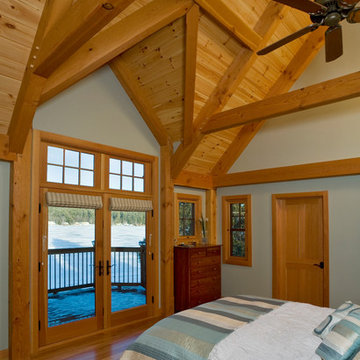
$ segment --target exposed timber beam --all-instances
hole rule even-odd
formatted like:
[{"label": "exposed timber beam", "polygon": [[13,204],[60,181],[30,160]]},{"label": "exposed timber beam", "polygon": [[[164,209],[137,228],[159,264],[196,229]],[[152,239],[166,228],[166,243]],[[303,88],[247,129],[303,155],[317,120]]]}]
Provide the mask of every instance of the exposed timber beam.
[{"label": "exposed timber beam", "polygon": [[[206,123],[209,117],[215,113],[221,111],[227,103],[258,57],[255,52],[246,48],[242,48],[232,62],[203,107],[195,120],[194,127],[194,132],[192,142],[187,145],[183,143],[179,146],[172,158],[172,177],[177,178],[196,149],[203,139],[204,135],[200,130]],[[265,46],[275,31],[277,26],[283,17],[283,12],[286,11],[284,6],[271,1],[257,23],[254,29],[260,33],[263,38],[258,48]]]},{"label": "exposed timber beam", "polygon": [[0,137],[0,160],[4,161],[8,161],[13,162],[11,161],[16,161],[17,157],[18,156],[14,153],[9,152],[9,139],[7,135],[1,134]]},{"label": "exposed timber beam", "polygon": [[109,22],[135,0],[110,0],[106,2],[90,0],[83,0],[75,2],[62,18],[58,20],[54,26],[49,31],[42,41],[38,55],[37,64],[34,72],[38,75],[48,78],[52,72],[81,46],[90,39]]},{"label": "exposed timber beam", "polygon": [[184,107],[184,132],[183,141],[185,145],[189,144],[192,141],[194,117],[194,107],[195,89],[196,71],[197,49],[198,37],[199,11],[199,7],[195,4],[186,15],[186,48],[185,71],[185,84]]},{"label": "exposed timber beam", "polygon": [[222,25],[226,28],[239,40],[245,45],[254,51],[258,49],[260,44],[262,41],[262,36],[258,34],[256,30],[251,29],[243,19],[239,16],[228,6],[224,0],[195,0],[201,7],[213,17]]},{"label": "exposed timber beam", "polygon": [[180,175],[174,180],[174,185],[179,186],[202,189],[207,189],[205,190],[213,189],[213,185],[212,178],[210,175],[204,174],[200,174],[192,172],[186,171],[182,171]]},{"label": "exposed timber beam", "polygon": [[27,137],[29,132],[32,127],[32,122],[46,79],[38,75],[34,74],[34,61],[38,55],[41,43],[45,33],[49,19],[53,18],[51,15],[56,8],[54,4],[56,1],[46,1],[34,40],[33,46],[30,54],[21,85],[16,101],[8,131],[9,141],[9,152],[22,153],[24,148]]},{"label": "exposed timber beam", "polygon": [[298,112],[360,96],[360,72],[356,72],[351,74],[287,93],[280,95],[270,97],[264,100],[253,103],[214,115],[210,119],[201,132],[207,134],[262,120],[273,119],[279,116]]},{"label": "exposed timber beam", "polygon": [[147,99],[142,88],[139,85],[133,75],[129,70],[125,60],[120,55],[110,63],[110,67],[125,90],[135,106],[138,110],[149,128],[161,147],[169,143],[169,138],[166,130],[162,123]]},{"label": "exposed timber beam", "polygon": [[217,244],[216,238],[216,234],[217,212],[217,193],[216,189],[210,189],[206,191],[206,218],[208,219],[208,223],[207,236],[209,243],[213,245]]},{"label": "exposed timber beam", "polygon": [[41,97],[41,104],[77,82],[110,61],[114,58],[170,23],[185,15],[193,3],[192,0],[155,0],[112,26],[96,35],[86,43],[60,66],[48,79]]},{"label": "exposed timber beam", "polygon": [[351,159],[339,160],[307,164],[274,168],[228,174],[213,177],[214,183],[214,187],[225,187],[243,185],[269,183],[320,178],[331,177],[355,175],[360,174],[360,158],[353,158]]},{"label": "exposed timber beam", "polygon": [[[308,38],[300,48],[283,73],[273,86],[271,88],[267,95],[268,96],[272,96],[285,93],[290,89],[316,55],[324,43],[324,35],[325,29],[322,29],[310,34]],[[241,128],[234,140],[215,166],[212,171],[212,175],[217,175],[226,174],[258,132],[262,127],[265,122],[265,120],[245,125]]]},{"label": "exposed timber beam", "polygon": [[163,315],[168,316],[174,313],[174,273],[173,269],[174,265],[173,257],[174,237],[174,185],[170,175],[172,146],[167,145],[160,148],[161,176],[161,259],[161,306],[163,310]]}]

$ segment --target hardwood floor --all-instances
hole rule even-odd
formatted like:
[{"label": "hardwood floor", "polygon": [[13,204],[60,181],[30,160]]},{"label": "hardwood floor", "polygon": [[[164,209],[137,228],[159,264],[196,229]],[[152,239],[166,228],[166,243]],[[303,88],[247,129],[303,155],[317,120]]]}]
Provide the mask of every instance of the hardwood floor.
[{"label": "hardwood floor", "polygon": [[120,356],[130,344],[136,340],[137,338],[148,326],[141,328],[131,329],[125,333],[123,331],[103,334],[92,336],[88,338],[56,350],[50,350],[41,353],[32,359],[41,360],[66,360],[64,359],[73,360],[112,360],[119,359]]}]

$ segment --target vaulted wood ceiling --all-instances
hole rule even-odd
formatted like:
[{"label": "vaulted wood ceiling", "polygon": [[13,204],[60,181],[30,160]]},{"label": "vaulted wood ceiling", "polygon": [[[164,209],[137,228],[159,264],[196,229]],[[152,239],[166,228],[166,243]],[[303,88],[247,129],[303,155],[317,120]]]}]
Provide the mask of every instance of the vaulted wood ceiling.
[{"label": "vaulted wood ceiling", "polygon": [[[218,175],[227,172],[262,126],[263,120],[215,132],[202,132],[214,114],[256,102],[275,95],[287,93],[323,44],[323,31],[319,30],[301,38],[265,56],[257,56],[255,51],[311,23],[308,15],[269,0],[161,0],[109,1],[119,13],[112,19],[108,16],[98,28],[90,29],[91,11],[76,24],[68,15],[70,10],[79,16],[84,14],[84,4],[89,0],[56,0],[54,5],[45,7],[44,14],[40,22],[45,0],[0,0],[0,134],[8,134],[12,152],[21,152],[36,106],[48,100],[105,64],[109,64],[114,73],[131,98],[156,138],[161,145],[180,142],[172,157],[172,174],[175,179],[184,171],[210,175]],[[56,39],[56,25],[64,27],[62,39]],[[80,38],[77,43],[66,39],[69,34]],[[40,24],[35,40],[36,29]],[[61,46],[59,52],[55,45]]]}]

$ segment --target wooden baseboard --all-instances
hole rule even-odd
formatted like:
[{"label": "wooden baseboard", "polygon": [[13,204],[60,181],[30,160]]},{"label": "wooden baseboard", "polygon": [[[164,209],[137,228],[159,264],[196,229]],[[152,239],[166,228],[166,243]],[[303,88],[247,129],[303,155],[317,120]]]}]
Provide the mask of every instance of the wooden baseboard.
[{"label": "wooden baseboard", "polygon": [[7,349],[3,350],[0,350],[0,360],[8,360],[9,358],[9,350]]}]

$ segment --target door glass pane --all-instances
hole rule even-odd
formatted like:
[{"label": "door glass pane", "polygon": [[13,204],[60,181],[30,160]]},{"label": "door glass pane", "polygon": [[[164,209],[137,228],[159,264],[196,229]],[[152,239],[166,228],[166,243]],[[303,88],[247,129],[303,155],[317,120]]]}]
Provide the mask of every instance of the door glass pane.
[{"label": "door glass pane", "polygon": [[112,312],[123,310],[146,304],[146,212],[130,212],[112,211],[111,239],[111,286],[112,290],[111,297],[111,306]]},{"label": "door glass pane", "polygon": [[62,207],[48,207],[48,326],[51,327],[96,316],[95,315],[95,210],[89,209],[61,208]]}]

